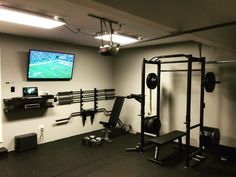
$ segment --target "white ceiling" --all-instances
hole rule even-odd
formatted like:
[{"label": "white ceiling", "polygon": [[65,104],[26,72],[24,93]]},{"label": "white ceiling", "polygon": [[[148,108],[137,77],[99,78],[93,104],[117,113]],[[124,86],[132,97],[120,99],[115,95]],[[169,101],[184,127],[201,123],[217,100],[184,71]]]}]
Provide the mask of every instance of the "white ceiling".
[{"label": "white ceiling", "polygon": [[[0,0],[0,4],[16,7],[22,9],[33,11],[49,15],[57,15],[64,19],[69,27],[75,30],[78,29],[91,35],[86,35],[79,33],[74,33],[64,27],[59,27],[55,29],[48,30],[12,24],[4,22],[0,22],[0,32],[4,33],[20,35],[52,40],[97,47],[100,45],[100,41],[90,36],[100,31],[100,21],[87,15],[92,14],[112,20],[116,21],[123,24],[121,30],[126,33],[135,35],[142,36],[145,40],[167,35],[174,32],[178,32],[232,21],[236,21],[236,0],[19,0]],[[153,45],[167,43],[193,40],[199,42],[227,49],[232,51],[236,51],[236,25],[214,29],[171,38],[146,42],[124,46],[125,47],[132,47]],[[113,27],[118,29],[118,25]]]}]

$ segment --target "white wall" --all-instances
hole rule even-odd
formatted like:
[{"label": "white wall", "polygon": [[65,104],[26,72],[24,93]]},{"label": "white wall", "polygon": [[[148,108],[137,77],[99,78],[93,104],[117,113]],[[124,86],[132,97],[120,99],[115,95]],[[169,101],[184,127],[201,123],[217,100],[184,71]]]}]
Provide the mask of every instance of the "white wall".
[{"label": "white wall", "polygon": [[[141,89],[141,67],[143,58],[150,58],[154,56],[179,53],[190,54],[194,56],[199,56],[198,45],[192,42],[177,44],[147,47],[132,49],[121,49],[119,55],[115,57],[104,57],[99,55],[96,48],[85,47],[36,39],[0,34],[1,58],[1,90],[2,98],[9,98],[18,96],[22,96],[22,87],[29,86],[37,86],[40,91],[49,91],[52,95],[60,91],[67,91],[83,89],[104,88],[116,88],[117,95],[127,95],[131,93],[140,93]],[[74,117],[68,124],[60,126],[54,126],[55,120],[58,119],[68,117],[70,113],[79,111],[79,104],[71,104],[73,105],[57,106],[49,109],[45,112],[37,111],[33,113],[23,112],[8,115],[2,112],[2,126],[4,143],[1,145],[6,147],[10,150],[14,150],[14,137],[18,135],[33,132],[39,133],[38,127],[41,123],[45,125],[44,139],[42,143],[48,142],[99,129],[101,128],[98,122],[102,119],[108,119],[101,113],[96,116],[94,125],[90,125],[90,121],[88,117],[85,128],[83,127],[81,117]],[[222,81],[221,85],[217,86],[214,93],[206,93],[205,125],[219,127],[221,131],[221,144],[232,146],[236,147],[235,111],[236,98],[235,65],[221,65],[219,66],[207,65],[207,71],[215,71],[217,77]],[[76,57],[73,78],[71,81],[35,82],[28,82],[26,79],[28,52],[30,48],[75,53]],[[186,78],[185,74],[170,74],[164,73],[161,78],[162,82],[162,107],[161,111],[162,127],[161,133],[165,133],[174,129],[185,130],[185,126],[183,123],[185,120]],[[135,131],[140,131],[140,104],[134,100],[126,100],[121,113],[121,117],[124,122],[131,124]],[[236,54],[207,46],[203,46],[203,55],[209,60],[223,59],[221,60],[235,59]],[[194,73],[193,80],[192,123],[197,123],[199,116],[199,77]],[[99,102],[99,107],[112,108],[113,101]],[[198,141],[198,133],[196,129],[192,135],[192,144],[196,145]],[[10,90],[10,86],[15,86],[16,92],[11,94]],[[170,68],[182,68],[186,65],[177,66],[172,64]],[[147,67],[148,72],[153,71],[154,67]],[[84,106],[90,108],[89,103]],[[147,102],[149,95],[147,90]],[[153,110],[155,106],[155,102],[153,102]],[[1,134],[1,122],[0,124],[0,136]],[[155,97],[155,91],[152,96]]]},{"label": "white wall", "polygon": [[[234,65],[221,65],[219,66],[207,65],[206,70],[215,72],[217,77],[222,81],[222,85],[217,85],[214,93],[206,93],[205,100],[206,104],[205,115],[205,125],[221,128],[221,144],[232,146],[236,147],[236,131],[235,108],[236,98],[235,94],[236,84],[235,80],[236,74],[235,72],[236,64]],[[141,73],[142,59],[160,55],[179,54],[190,54],[199,57],[199,51],[198,44],[191,42],[185,42],[185,43],[156,46],[131,49],[122,49],[114,61],[114,66],[115,84],[118,94],[123,95],[127,95],[131,93],[141,93]],[[162,95],[161,102],[161,117],[162,125],[161,134],[166,133],[172,130],[176,129],[185,131],[186,99],[186,73],[163,73],[161,80]],[[124,105],[122,115],[124,121],[131,124],[135,131],[140,131],[140,117],[137,115],[140,114],[140,104],[134,100],[127,100]],[[192,84],[192,125],[193,125],[199,122],[199,105],[200,81],[199,74],[194,74]],[[234,53],[211,47],[203,46],[202,56],[205,56],[207,60],[223,60],[234,59],[236,58],[236,54]],[[191,144],[196,145],[198,144],[198,129],[192,131]],[[177,65],[169,65],[169,68],[186,68],[186,64],[179,64]],[[153,67],[147,67],[147,73],[148,73],[153,71]],[[149,91],[147,90],[146,100],[148,104]],[[194,67],[197,68],[199,64],[195,64]],[[155,103],[153,103],[153,109],[155,109]],[[168,67],[163,65],[163,69]],[[148,110],[148,106],[147,104],[146,113]],[[155,93],[153,93],[153,97],[155,98]]]},{"label": "white wall", "polygon": [[[113,70],[112,72],[113,63],[112,58],[99,56],[97,48],[86,47],[54,42],[43,40],[0,34],[1,57],[2,64],[1,69],[2,79],[1,83],[2,87],[2,99],[7,98],[22,96],[22,87],[30,86],[34,86],[38,87],[39,91],[48,91],[51,95],[61,91],[69,91],[83,89],[91,89],[96,88],[100,89],[105,88],[113,88]],[[2,119],[4,146],[10,150],[14,150],[14,136],[34,132],[39,133],[39,125],[41,124],[45,125],[44,139],[43,143],[95,130],[102,128],[99,124],[100,119],[107,119],[103,113],[97,114],[93,125],[90,124],[90,118],[87,118],[85,127],[82,126],[82,121],[81,117],[75,117],[67,124],[59,126],[54,125],[56,119],[65,118],[69,116],[73,112],[79,111],[79,104],[70,104],[72,105],[59,106],[55,105],[55,107],[47,109],[45,112],[36,110],[33,113],[25,111],[8,114],[3,113]],[[53,51],[75,53],[76,57],[75,61],[73,77],[72,81],[28,82],[26,79],[28,54],[29,48]],[[114,101],[99,101],[99,107],[105,107],[109,110]],[[15,93],[10,93],[10,87],[15,85]],[[90,104],[84,104],[84,108],[91,108]]]}]

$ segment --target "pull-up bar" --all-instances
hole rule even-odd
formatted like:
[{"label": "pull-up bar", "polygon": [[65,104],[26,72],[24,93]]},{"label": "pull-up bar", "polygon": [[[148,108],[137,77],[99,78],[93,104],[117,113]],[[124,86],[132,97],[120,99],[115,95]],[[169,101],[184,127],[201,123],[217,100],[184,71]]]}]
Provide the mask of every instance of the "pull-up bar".
[{"label": "pull-up bar", "polygon": [[[236,60],[216,60],[212,61],[205,61],[205,64],[225,64],[236,63]],[[161,61],[161,64],[169,64],[182,63],[186,63],[189,61],[187,60],[177,60],[173,61]],[[191,61],[194,62],[201,62],[199,61],[200,59],[201,58],[192,57],[197,60]],[[172,57],[167,57],[170,58]],[[150,61],[149,59],[148,61]],[[152,62],[154,62],[153,60]]]},{"label": "pull-up bar", "polygon": [[[151,63],[149,64],[157,63],[159,60],[162,65],[163,64],[169,64],[184,63],[188,63],[188,60],[192,59],[191,60],[191,62],[201,62],[202,58],[194,57],[191,55],[179,54],[175,54],[173,55],[169,55],[157,56],[150,58],[152,59],[146,60],[147,65],[148,64]],[[205,64],[223,64],[236,63],[236,60],[216,60],[212,61],[205,61]],[[164,61],[160,61],[161,59],[177,58],[179,57],[185,57],[187,60],[180,60]]]},{"label": "pull-up bar", "polygon": [[156,61],[162,58],[173,58],[180,57],[184,57],[188,58],[189,56],[190,55],[180,54],[176,54],[172,55],[168,55],[158,56],[153,57],[148,61],[153,61],[155,59],[156,59],[155,62]]},{"label": "pull-up bar", "polygon": [[192,63],[193,62],[201,62],[201,58],[194,57],[191,55],[179,54],[175,54],[173,55],[169,55],[157,56],[153,57],[145,62],[148,63],[155,63],[159,61],[160,61],[160,59],[176,58],[179,57],[184,57],[188,60],[182,60],[168,61],[164,61],[166,62],[161,61],[161,64],[165,64],[178,63],[187,63],[190,59]]},{"label": "pull-up bar", "polygon": [[[189,70],[183,69],[178,69],[174,70],[161,70],[161,72],[187,72]],[[202,71],[199,69],[192,69],[192,71]]]}]

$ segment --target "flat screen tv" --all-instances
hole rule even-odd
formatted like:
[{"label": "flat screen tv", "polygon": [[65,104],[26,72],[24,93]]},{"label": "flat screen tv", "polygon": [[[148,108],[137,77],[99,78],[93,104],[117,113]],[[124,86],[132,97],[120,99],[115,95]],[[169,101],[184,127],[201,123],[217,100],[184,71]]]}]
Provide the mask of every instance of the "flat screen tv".
[{"label": "flat screen tv", "polygon": [[61,80],[63,81],[72,79],[74,62],[75,60],[75,56],[74,54],[58,52],[47,51],[37,50],[31,49],[29,52],[29,60],[28,65],[27,80],[32,81],[48,81],[53,80],[58,81],[56,80]]}]

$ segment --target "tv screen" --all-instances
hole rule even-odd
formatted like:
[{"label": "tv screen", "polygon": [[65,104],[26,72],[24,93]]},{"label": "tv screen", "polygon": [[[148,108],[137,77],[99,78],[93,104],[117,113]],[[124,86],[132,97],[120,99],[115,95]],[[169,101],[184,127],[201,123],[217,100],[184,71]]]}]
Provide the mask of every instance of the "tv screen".
[{"label": "tv screen", "polygon": [[38,88],[36,87],[23,87],[23,97],[37,97],[38,95]]},{"label": "tv screen", "polygon": [[74,54],[57,52],[46,51],[36,50],[31,49],[29,53],[29,59],[28,70],[27,79],[30,80],[36,80],[40,81],[45,80],[68,80],[72,79],[73,69],[74,64],[75,56]]}]

